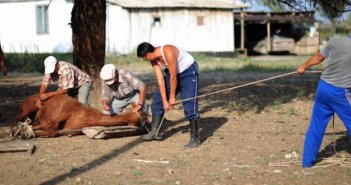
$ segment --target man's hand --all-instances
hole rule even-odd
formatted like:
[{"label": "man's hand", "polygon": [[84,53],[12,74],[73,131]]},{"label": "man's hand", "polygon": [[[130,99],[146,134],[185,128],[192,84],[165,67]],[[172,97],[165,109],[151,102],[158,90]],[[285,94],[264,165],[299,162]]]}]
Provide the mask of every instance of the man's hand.
[{"label": "man's hand", "polygon": [[42,93],[38,96],[40,96],[40,100],[43,101],[47,99],[48,98],[47,93]]},{"label": "man's hand", "polygon": [[171,98],[169,99],[169,103],[171,107],[172,109],[175,104],[175,98]]},{"label": "man's hand", "polygon": [[172,106],[170,105],[168,101],[164,102],[163,101],[163,106],[165,111],[167,112],[171,110]]},{"label": "man's hand", "polygon": [[40,99],[36,101],[36,107],[38,107],[40,109],[42,105],[42,101]]},{"label": "man's hand", "polygon": [[138,112],[141,108],[142,110],[142,105],[139,104],[137,105],[133,108],[133,112]]},{"label": "man's hand", "polygon": [[296,71],[297,74],[303,74],[305,72],[305,68],[301,66],[297,68]]},{"label": "man's hand", "polygon": [[110,110],[110,106],[106,103],[103,103],[103,108],[105,111],[109,111]]}]

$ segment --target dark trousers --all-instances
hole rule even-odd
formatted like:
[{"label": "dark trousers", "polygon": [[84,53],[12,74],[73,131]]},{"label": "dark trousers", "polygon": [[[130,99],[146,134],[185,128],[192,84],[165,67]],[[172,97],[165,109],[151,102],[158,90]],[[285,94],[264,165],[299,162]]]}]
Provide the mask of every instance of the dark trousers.
[{"label": "dark trousers", "polygon": [[[182,100],[198,96],[198,79],[199,75],[198,66],[196,62],[191,65],[186,70],[179,74],[177,74],[177,82],[176,94],[180,93],[181,98]],[[188,100],[182,102],[183,107],[185,116],[187,120],[193,120],[198,119],[199,115],[198,108],[198,101],[197,97],[192,99]],[[163,107],[162,99],[159,90],[154,94],[151,108],[153,115],[162,115],[165,111]],[[170,85],[170,77],[167,69],[166,68],[164,77],[166,89],[167,99],[169,99]]]}]

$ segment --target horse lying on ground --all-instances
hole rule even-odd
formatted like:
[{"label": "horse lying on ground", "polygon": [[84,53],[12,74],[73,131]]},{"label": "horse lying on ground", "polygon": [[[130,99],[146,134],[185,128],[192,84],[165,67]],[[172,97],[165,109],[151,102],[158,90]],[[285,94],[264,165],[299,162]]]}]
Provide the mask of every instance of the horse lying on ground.
[{"label": "horse lying on ground", "polygon": [[[19,110],[16,116],[16,122],[24,121],[29,116],[35,114],[35,117],[37,124],[32,127],[36,137],[54,137],[62,135],[74,135],[82,133],[74,130],[95,126],[120,126],[124,125],[133,126],[139,126],[139,124],[147,118],[147,114],[141,110],[138,113],[132,112],[113,116],[104,114],[93,108],[82,104],[75,99],[65,95],[56,95],[42,102],[42,105],[40,109],[37,108],[35,103],[39,98],[39,94],[26,97],[20,105]],[[66,132],[71,130],[73,132]]]}]

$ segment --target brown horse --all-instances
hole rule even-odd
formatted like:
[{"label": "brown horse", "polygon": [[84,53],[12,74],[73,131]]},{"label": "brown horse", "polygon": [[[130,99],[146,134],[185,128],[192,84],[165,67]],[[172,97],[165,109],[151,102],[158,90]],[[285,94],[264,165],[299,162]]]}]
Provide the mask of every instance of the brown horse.
[{"label": "brown horse", "polygon": [[[120,126],[124,125],[135,126],[139,126],[140,122],[147,118],[147,114],[141,110],[137,113],[133,112],[112,116],[104,114],[93,108],[82,104],[75,99],[65,95],[56,95],[42,102],[42,106],[39,110],[34,103],[39,99],[39,95],[37,94],[25,98],[21,104],[16,118],[16,122],[22,121],[31,114],[35,114],[37,124],[32,127],[37,137],[53,137],[63,135],[69,135],[80,134],[80,131],[75,132],[74,130],[95,126]],[[67,132],[71,130],[72,132]]]},{"label": "brown horse", "polygon": [[0,45],[0,69],[4,76],[8,75],[7,74],[7,66],[6,66],[3,52],[1,48],[1,43]]}]

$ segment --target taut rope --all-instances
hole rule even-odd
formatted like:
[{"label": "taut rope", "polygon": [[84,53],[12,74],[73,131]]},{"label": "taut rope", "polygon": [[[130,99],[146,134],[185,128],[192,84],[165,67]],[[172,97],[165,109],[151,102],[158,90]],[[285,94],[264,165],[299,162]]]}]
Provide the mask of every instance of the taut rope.
[{"label": "taut rope", "polygon": [[[296,74],[296,71],[292,71],[294,72],[291,72],[275,76],[267,78],[260,80],[255,81],[240,85],[225,89],[217,91],[210,93],[205,94],[193,97],[180,100],[175,102],[175,104],[177,104],[186,101],[198,98],[200,98],[216,94],[231,90],[240,88],[255,84],[271,80],[279,78],[290,75],[295,74]],[[164,114],[160,124],[157,130],[155,137],[157,137],[157,136],[162,125],[164,120],[165,114]],[[321,73],[321,71],[307,71],[304,73]]]}]

